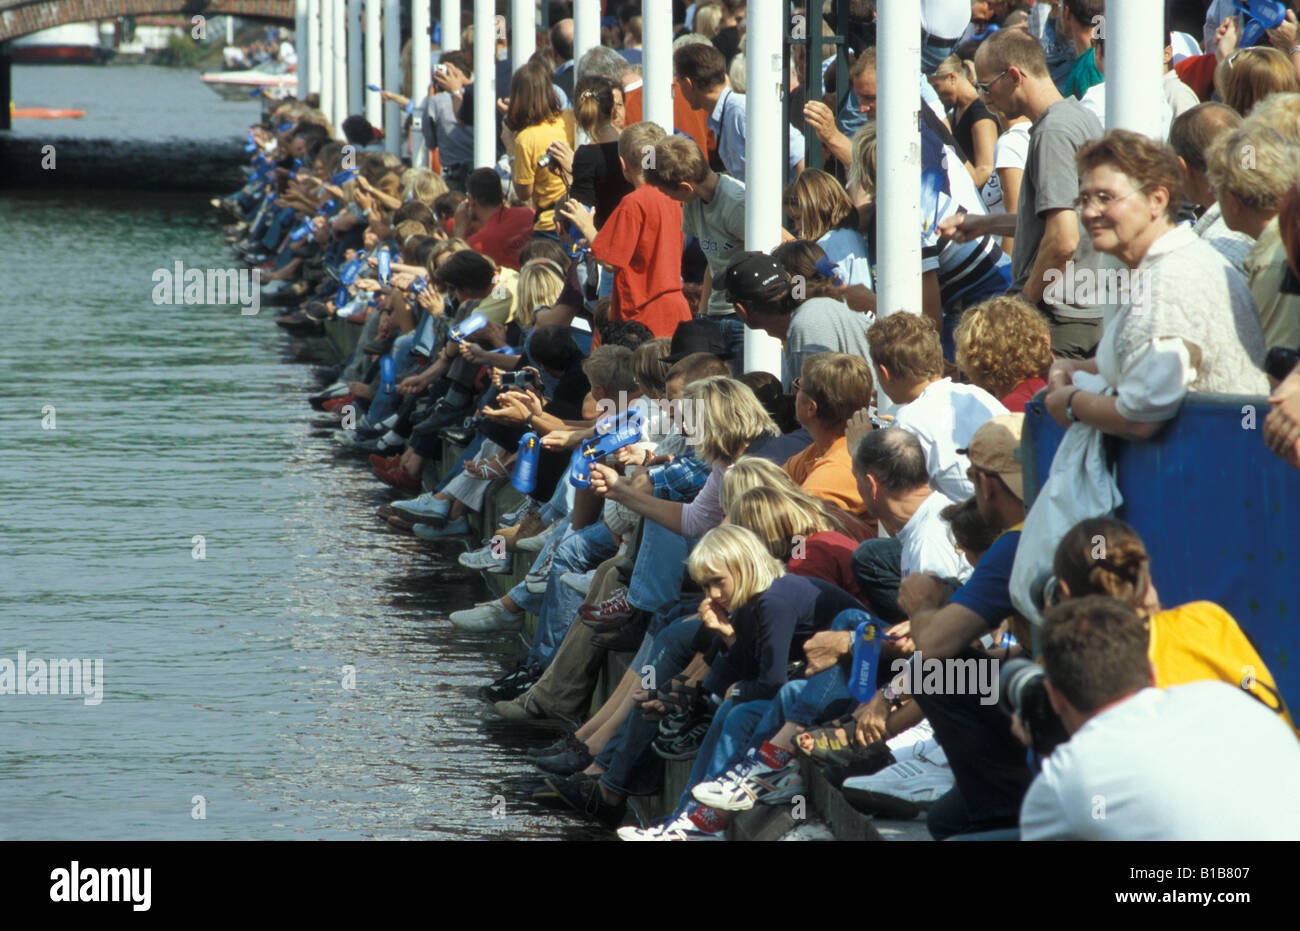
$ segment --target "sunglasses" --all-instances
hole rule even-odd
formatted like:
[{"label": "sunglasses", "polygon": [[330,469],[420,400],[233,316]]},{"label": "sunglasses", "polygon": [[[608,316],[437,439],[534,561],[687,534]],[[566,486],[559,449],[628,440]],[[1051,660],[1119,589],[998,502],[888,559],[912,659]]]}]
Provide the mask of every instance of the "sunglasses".
[{"label": "sunglasses", "polygon": [[1008,68],[994,78],[987,82],[975,82],[974,85],[978,93],[982,96],[987,95],[990,91],[992,86],[1008,74],[1010,69]]}]

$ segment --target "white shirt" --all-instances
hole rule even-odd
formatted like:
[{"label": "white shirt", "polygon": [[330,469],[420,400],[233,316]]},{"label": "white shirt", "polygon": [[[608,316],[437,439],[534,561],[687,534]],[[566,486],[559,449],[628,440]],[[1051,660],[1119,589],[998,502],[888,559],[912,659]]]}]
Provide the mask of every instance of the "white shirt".
[{"label": "white shirt", "polygon": [[902,546],[901,560],[902,578],[914,573],[930,573],[942,578],[955,578],[964,583],[974,569],[957,550],[950,524],[939,515],[942,510],[955,502],[940,492],[932,492],[922,503],[898,532],[897,537]]},{"label": "white shirt", "polygon": [[1260,368],[1265,354],[1265,342],[1259,316],[1247,282],[1222,255],[1196,236],[1188,225],[1180,225],[1154,241],[1131,278],[1137,291],[1104,325],[1096,354],[1097,370],[1117,393],[1117,409],[1122,416],[1136,422],[1159,422],[1174,417],[1187,392],[1257,395],[1268,393],[1268,380]]},{"label": "white shirt", "polygon": [[990,214],[1007,213],[998,169],[1014,168],[1023,172],[1026,162],[1029,148],[1031,123],[1027,121],[1013,125],[1000,135],[996,141],[994,170],[981,190],[981,197]]},{"label": "white shirt", "polygon": [[1230,262],[1234,268],[1244,276],[1246,274],[1245,261],[1255,244],[1255,240],[1246,234],[1235,231],[1228,227],[1222,216],[1221,205],[1217,202],[1208,208],[1192,228],[1195,234],[1210,245]]},{"label": "white shirt", "polygon": [[1048,757],[1021,804],[1021,840],[1092,840],[1205,841],[1300,840],[1300,799],[1295,780],[1300,768],[1300,743],[1278,715],[1236,687],[1217,681],[1204,681],[1160,689],[1148,688],[1094,717]]},{"label": "white shirt", "polygon": [[971,21],[971,4],[966,0],[921,0],[920,18],[923,30],[936,38],[955,41],[961,36]]},{"label": "white shirt", "polygon": [[976,430],[990,418],[1010,413],[997,399],[987,392],[973,385],[955,384],[947,377],[930,385],[913,401],[900,407],[896,412],[894,425],[917,435],[925,455],[931,486],[955,501],[963,501],[974,495],[974,487],[965,474],[970,460],[956,450],[967,448]]}]

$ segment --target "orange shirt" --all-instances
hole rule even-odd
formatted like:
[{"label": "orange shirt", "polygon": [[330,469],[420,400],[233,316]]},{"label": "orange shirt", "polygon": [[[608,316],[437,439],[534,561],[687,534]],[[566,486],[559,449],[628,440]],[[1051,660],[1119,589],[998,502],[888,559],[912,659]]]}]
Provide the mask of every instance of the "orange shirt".
[{"label": "orange shirt", "polygon": [[840,435],[825,452],[820,452],[815,444],[787,460],[783,467],[792,480],[811,495],[828,501],[857,516],[864,512],[864,506],[851,467],[851,458],[848,452],[846,438]]},{"label": "orange shirt", "polygon": [[[670,134],[675,128],[689,135],[700,147],[707,157],[709,152],[709,140],[710,134],[707,124],[708,114],[703,111],[695,110],[688,105],[682,95],[678,82],[674,80],[673,89],[674,127],[664,127]],[[630,125],[643,120],[642,86],[625,93],[626,124]]]}]

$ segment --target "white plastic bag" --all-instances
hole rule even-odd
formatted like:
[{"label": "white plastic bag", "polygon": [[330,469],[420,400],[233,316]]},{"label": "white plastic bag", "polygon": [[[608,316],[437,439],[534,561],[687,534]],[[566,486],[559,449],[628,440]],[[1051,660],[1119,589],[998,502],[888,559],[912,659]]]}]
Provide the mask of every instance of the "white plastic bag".
[{"label": "white plastic bag", "polygon": [[[1020,614],[1036,626],[1041,626],[1042,620],[1034,600],[1034,592],[1041,593],[1051,575],[1054,555],[1061,538],[1079,522],[1088,518],[1112,515],[1124,502],[1107,459],[1102,431],[1083,423],[1073,423],[1056,451],[1048,476],[1025,519],[1010,582],[1012,600]],[[1073,382],[1076,387],[1096,393],[1114,394],[1101,376],[1088,373],[1076,373]]]}]

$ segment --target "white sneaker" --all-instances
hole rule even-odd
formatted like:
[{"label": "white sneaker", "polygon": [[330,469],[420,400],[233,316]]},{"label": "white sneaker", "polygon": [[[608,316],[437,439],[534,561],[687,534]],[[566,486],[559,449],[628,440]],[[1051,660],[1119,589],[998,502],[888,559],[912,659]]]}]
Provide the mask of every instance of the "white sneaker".
[{"label": "white sneaker", "polygon": [[447,517],[452,503],[450,499],[439,499],[435,497],[433,492],[426,492],[413,499],[393,502],[392,509],[399,514],[415,522],[428,522],[432,520],[441,520]]},{"label": "white sneaker", "polygon": [[522,625],[524,612],[512,613],[504,609],[500,601],[496,600],[477,605],[473,608],[454,612],[449,615],[450,622],[461,629],[480,632],[519,629]]},{"label": "white sneaker", "polygon": [[550,539],[551,535],[556,529],[560,522],[558,519],[536,535],[522,540],[517,540],[515,544],[516,549],[522,550],[528,552],[536,552],[542,550]]},{"label": "white sneaker", "polygon": [[509,573],[511,568],[509,555],[498,558],[494,551],[494,548],[491,543],[477,550],[460,554],[458,560],[461,565],[470,569],[484,570],[497,573]]},{"label": "white sneaker", "polygon": [[928,742],[913,744],[910,750],[911,758],[902,760],[873,775],[851,777],[843,782],[843,791],[846,799],[858,809],[887,817],[912,818],[948,792],[954,786],[954,778],[945,754],[936,742]]},{"label": "white sneaker", "polygon": [[561,577],[561,581],[569,587],[580,594],[585,596],[589,593],[595,574],[596,569],[583,573],[566,572]]},{"label": "white sneaker", "polygon": [[534,594],[541,594],[546,591],[554,554],[553,550],[546,554],[545,558],[525,576],[525,584],[528,591]]},{"label": "white sneaker", "polygon": [[748,811],[758,803],[775,804],[786,801],[798,793],[804,787],[798,762],[793,760],[777,770],[769,766],[756,754],[752,752],[746,759],[717,779],[697,784],[692,790],[693,797],[701,803],[722,811]]},{"label": "white sneaker", "polygon": [[498,523],[498,527],[505,528],[512,527],[518,524],[526,517],[528,513],[539,510],[538,506],[531,498],[525,497],[523,502],[514,510],[500,516]]},{"label": "white sneaker", "polygon": [[934,738],[932,724],[926,719],[922,719],[919,723],[886,741],[887,746],[898,760],[905,758],[911,758],[910,748],[919,743],[931,742]]},{"label": "white sneaker", "polygon": [[725,830],[714,833],[702,831],[692,820],[687,812],[667,822],[645,828],[639,828],[630,826],[618,828],[617,835],[621,841],[687,841],[691,840],[714,841],[726,841]]}]

